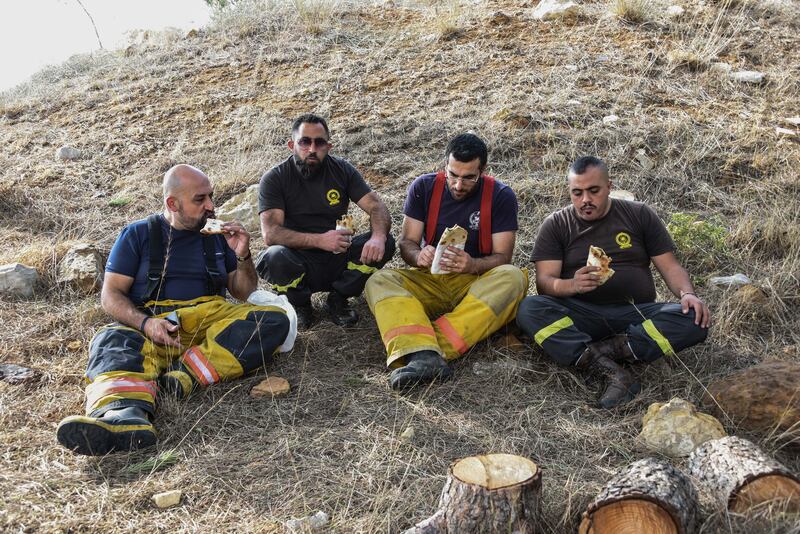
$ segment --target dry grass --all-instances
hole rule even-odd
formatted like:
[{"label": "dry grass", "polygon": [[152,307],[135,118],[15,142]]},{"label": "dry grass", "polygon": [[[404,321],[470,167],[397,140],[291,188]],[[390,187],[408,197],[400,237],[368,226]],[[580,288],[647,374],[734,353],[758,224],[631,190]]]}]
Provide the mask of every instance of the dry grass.
[{"label": "dry grass", "polygon": [[[800,166],[800,144],[773,136],[781,117],[796,116],[800,76],[797,5],[692,5],[693,13],[673,24],[619,25],[603,19],[608,2],[583,3],[588,15],[572,25],[533,23],[517,1],[340,3],[304,18],[292,3],[250,0],[218,13],[212,26],[193,38],[167,38],[123,52],[75,59],[0,97],[0,238],[3,242],[2,262],[28,260],[46,273],[42,290],[31,301],[1,301],[0,360],[43,369],[42,381],[26,388],[0,382],[0,493],[0,531],[188,531],[281,532],[283,521],[322,510],[332,515],[331,532],[397,532],[433,512],[450,461],[488,450],[526,455],[544,467],[543,532],[574,532],[581,511],[616,469],[647,454],[634,440],[647,405],[676,396],[697,402],[709,381],[773,356],[797,361],[800,329],[800,200],[796,169]],[[292,118],[312,109],[331,117],[335,153],[352,160],[389,204],[397,229],[408,180],[439,165],[447,138],[470,129],[489,140],[491,172],[516,189],[520,202],[520,229],[514,263],[526,265],[537,227],[547,213],[566,203],[565,165],[580,154],[594,153],[608,159],[616,184],[653,205],[666,221],[676,212],[723,220],[729,235],[712,271],[693,273],[716,318],[707,344],[681,353],[677,362],[639,369],[645,389],[630,407],[608,414],[588,405],[597,392],[578,375],[552,365],[534,348],[516,356],[483,342],[456,364],[453,382],[403,396],[388,390],[380,340],[366,304],[359,300],[362,323],[348,333],[325,322],[299,337],[294,353],[280,357],[269,371],[286,376],[294,392],[274,402],[251,399],[246,392],[261,376],[200,391],[187,402],[162,402],[156,424],[161,440],[156,450],[98,458],[79,458],[55,445],[54,430],[61,417],[81,412],[85,349],[94,331],[107,320],[94,295],[86,297],[54,283],[54,272],[69,242],[88,240],[108,251],[121,226],[160,208],[160,174],[178,160],[202,166],[217,182],[220,201],[243,190],[286,154],[285,141]],[[729,516],[703,495],[703,532],[797,532],[795,517]],[[770,81],[762,86],[736,85],[707,71],[676,68],[667,61],[668,50],[693,49],[703,65],[718,60],[767,72]],[[737,273],[750,275],[758,289],[740,293],[706,286],[708,275]],[[797,473],[800,461],[772,437],[747,435],[725,423],[728,431],[754,439]],[[149,495],[176,487],[187,495],[180,507],[162,512],[149,506]],[[79,147],[86,156],[70,164],[54,161],[54,150],[65,142]],[[143,461],[172,449],[175,463],[151,472]],[[472,372],[474,362],[513,362],[481,376]],[[445,39],[435,20],[459,29]],[[409,444],[398,437],[410,425],[417,435]],[[621,120],[606,126],[601,117],[614,113]],[[131,202],[114,208],[108,201],[122,196]],[[72,352],[66,346],[77,339],[84,349]]]},{"label": "dry grass", "polygon": [[648,21],[652,18],[652,14],[653,4],[652,0],[613,0],[610,7],[610,12],[622,20],[629,23],[638,24]]}]

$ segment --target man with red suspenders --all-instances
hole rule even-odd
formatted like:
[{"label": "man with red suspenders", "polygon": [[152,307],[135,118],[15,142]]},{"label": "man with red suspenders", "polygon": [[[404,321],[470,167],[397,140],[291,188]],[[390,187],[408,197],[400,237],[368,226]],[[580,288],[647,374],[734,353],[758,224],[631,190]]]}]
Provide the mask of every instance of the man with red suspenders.
[{"label": "man with red suspenders", "polygon": [[[515,194],[509,187],[483,173],[487,163],[488,151],[484,141],[472,134],[461,134],[449,141],[445,154],[445,171],[419,176],[410,185],[404,207],[404,218],[398,243],[402,258],[412,269],[385,269],[374,274],[367,282],[365,295],[387,350],[387,365],[393,369],[389,380],[392,388],[400,389],[436,379],[445,380],[452,374],[447,362],[463,355],[476,343],[486,338],[513,318],[519,303],[527,291],[527,277],[520,269],[510,264],[517,230],[517,203]],[[450,247],[444,252],[440,266],[445,274],[431,274],[430,269],[438,242],[444,230],[457,224],[468,231],[465,250]]]}]

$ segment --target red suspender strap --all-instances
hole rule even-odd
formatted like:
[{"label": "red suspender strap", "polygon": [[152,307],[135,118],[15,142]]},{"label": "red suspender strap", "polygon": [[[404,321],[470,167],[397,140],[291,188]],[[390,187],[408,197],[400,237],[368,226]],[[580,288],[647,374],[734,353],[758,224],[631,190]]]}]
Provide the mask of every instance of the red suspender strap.
[{"label": "red suspender strap", "polygon": [[438,219],[441,201],[444,190],[446,178],[444,172],[440,170],[435,177],[434,186],[428,210],[428,215],[425,227],[425,239],[426,245],[433,245]]},{"label": "red suspender strap", "polygon": [[487,175],[483,177],[483,185],[481,195],[479,227],[479,249],[481,254],[488,255],[492,253],[492,230],[491,226],[492,216],[492,200],[495,181],[493,177]]}]

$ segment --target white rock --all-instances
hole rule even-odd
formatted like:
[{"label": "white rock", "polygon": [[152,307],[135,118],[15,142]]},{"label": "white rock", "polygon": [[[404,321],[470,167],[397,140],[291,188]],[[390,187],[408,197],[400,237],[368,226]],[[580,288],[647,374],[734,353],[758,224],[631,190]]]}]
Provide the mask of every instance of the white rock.
[{"label": "white rock", "polygon": [[30,298],[34,292],[34,287],[38,279],[38,272],[34,268],[18,263],[13,263],[0,266],[0,294],[5,296]]},{"label": "white rock", "polygon": [[535,9],[532,16],[535,20],[549,21],[558,19],[575,17],[580,14],[582,10],[580,6],[574,2],[567,0],[541,0]]},{"label": "white rock", "polygon": [[669,17],[677,18],[683,15],[685,11],[683,7],[679,5],[672,5],[667,8],[666,12]]},{"label": "white rock", "polygon": [[56,158],[62,161],[75,160],[81,157],[81,150],[66,145],[61,147],[56,151]]},{"label": "white rock", "polygon": [[243,192],[233,196],[221,206],[215,210],[216,217],[227,222],[234,220],[239,221],[251,234],[260,235],[260,222],[258,211],[259,183],[250,186]]},{"label": "white rock", "polygon": [[732,69],[731,65],[727,63],[723,62],[716,62],[711,64],[710,71],[716,73],[725,75],[729,75]]},{"label": "white rock", "polygon": [[764,74],[760,72],[756,71],[738,71],[730,73],[730,76],[732,80],[744,83],[759,84],[763,82],[764,78]]},{"label": "white rock", "polygon": [[324,511],[318,511],[318,512],[310,516],[298,519],[291,519],[285,522],[285,526],[290,533],[303,532],[309,529],[314,530],[319,530],[326,526],[329,521],[329,517]]},{"label": "white rock", "polygon": [[792,126],[799,127],[800,127],[800,117],[788,117],[783,119],[783,122]]},{"label": "white rock", "polygon": [[580,105],[583,103],[579,100],[575,99],[570,99],[565,102],[565,105],[575,106],[576,105]]},{"label": "white rock", "polygon": [[604,116],[602,120],[604,124],[611,124],[617,122],[620,118],[616,115],[611,114],[613,115]]},{"label": "white rock", "polygon": [[579,69],[580,68],[576,65],[572,64],[569,64],[564,66],[565,70],[566,70],[573,73],[578,71]]},{"label": "white rock", "polygon": [[404,430],[401,434],[400,437],[403,441],[408,442],[412,441],[414,439],[415,435],[415,428],[410,426]]},{"label": "white rock", "polygon": [[612,198],[617,198],[615,199],[634,201],[635,199],[635,194],[629,191],[621,189],[612,189],[609,195]]},{"label": "white rock", "polygon": [[738,273],[731,276],[713,277],[709,279],[709,283],[714,286],[739,287],[753,283],[745,274]]},{"label": "white rock", "polygon": [[163,509],[171,507],[179,504],[182,496],[182,490],[172,490],[162,493],[156,494],[151,497],[152,502],[159,508]]},{"label": "white rock", "polygon": [[62,260],[59,266],[59,273],[57,281],[61,283],[69,283],[83,291],[91,291],[99,287],[102,283],[104,268],[103,256],[93,244],[81,243],[71,248]]},{"label": "white rock", "polygon": [[789,137],[791,138],[797,136],[798,132],[794,130],[780,127],[776,127],[775,130],[777,135],[781,137]]},{"label": "white rock", "polygon": [[646,154],[645,149],[638,149],[636,157],[637,160],[645,171],[651,170],[654,166],[652,161]]}]

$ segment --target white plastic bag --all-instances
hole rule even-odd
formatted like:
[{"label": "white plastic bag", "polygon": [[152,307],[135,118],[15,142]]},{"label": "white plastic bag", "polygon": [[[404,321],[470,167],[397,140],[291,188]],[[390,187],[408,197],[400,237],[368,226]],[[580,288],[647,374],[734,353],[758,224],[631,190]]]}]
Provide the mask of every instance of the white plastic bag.
[{"label": "white plastic bag", "polygon": [[286,338],[284,342],[278,349],[279,352],[288,352],[292,350],[297,334],[297,318],[296,311],[290,303],[285,295],[278,295],[266,290],[256,290],[248,297],[247,302],[255,305],[264,306],[274,306],[285,310],[290,322],[289,330]]}]

